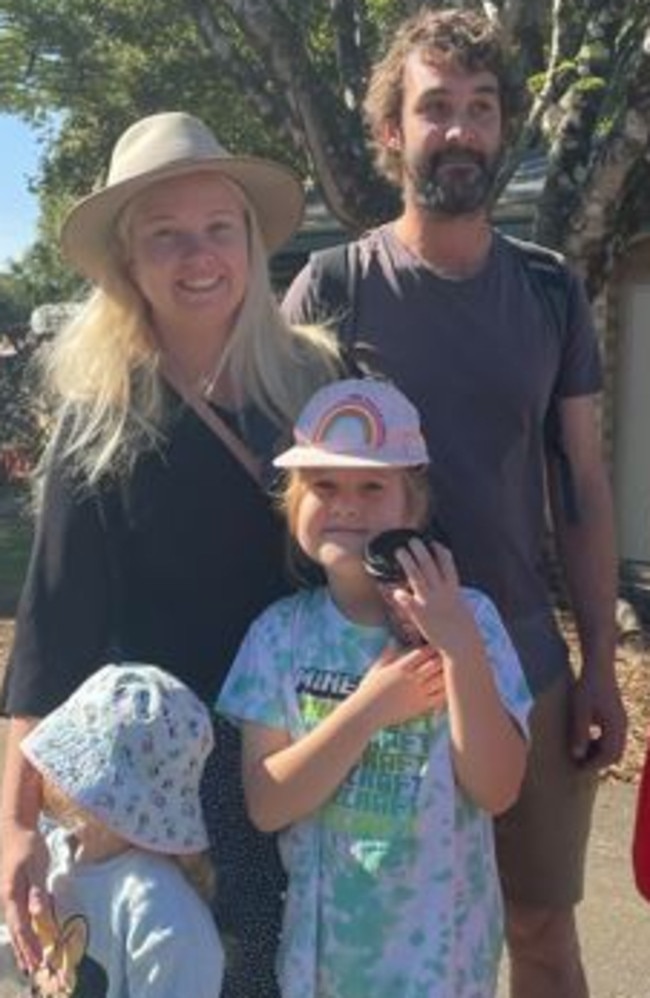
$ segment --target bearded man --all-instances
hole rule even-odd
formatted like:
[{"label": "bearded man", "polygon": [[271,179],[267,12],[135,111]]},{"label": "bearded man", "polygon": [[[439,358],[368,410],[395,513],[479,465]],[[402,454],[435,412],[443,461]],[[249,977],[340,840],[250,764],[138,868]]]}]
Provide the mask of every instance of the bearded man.
[{"label": "bearded man", "polygon": [[[401,26],[371,77],[365,108],[380,170],[402,190],[403,211],[396,220],[371,231],[348,247],[347,299],[330,317],[343,320],[342,337],[370,345],[382,371],[408,395],[420,411],[429,447],[437,517],[449,539],[463,582],[486,590],[497,604],[520,654],[535,701],[528,772],[520,801],[496,822],[497,850],[504,896],[512,998],[588,998],[588,988],[576,932],[575,907],[583,895],[584,864],[598,770],[619,758],[625,745],[625,718],[614,670],[616,563],[611,496],[600,448],[596,408],[602,373],[587,300],[579,279],[549,253],[549,269],[562,277],[563,313],[559,324],[531,272],[531,250],[504,237],[492,226],[489,211],[496,173],[525,94],[511,79],[512,58],[491,22],[469,11],[423,9]],[[548,507],[578,628],[582,663],[577,675],[571,670],[542,568]],[[290,287],[282,307],[292,322],[322,319],[330,304],[315,256]],[[554,413],[554,445],[547,444],[551,409]]]}]

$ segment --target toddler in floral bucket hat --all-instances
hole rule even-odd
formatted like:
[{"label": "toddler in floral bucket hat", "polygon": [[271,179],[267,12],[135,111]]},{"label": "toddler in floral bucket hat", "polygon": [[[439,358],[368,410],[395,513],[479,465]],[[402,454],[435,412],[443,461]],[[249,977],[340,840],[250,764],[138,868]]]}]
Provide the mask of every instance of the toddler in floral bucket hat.
[{"label": "toddler in floral bucket hat", "polygon": [[[223,951],[207,902],[212,892],[213,877],[199,793],[204,764],[213,746],[213,727],[208,709],[186,685],[155,665],[128,663],[107,665],[95,672],[63,703],[38,723],[21,742],[21,751],[43,778],[43,812],[55,823],[47,836],[50,859],[48,882],[49,899],[33,888],[29,903],[32,925],[41,943],[43,959],[31,982],[33,995],[72,994],[82,979],[93,979],[92,998],[126,998],[139,993],[164,998],[190,993],[211,998],[218,993],[223,973]],[[129,991],[123,990],[123,980],[129,980]],[[143,989],[131,985],[139,979]]]},{"label": "toddler in floral bucket hat", "polygon": [[62,705],[43,719],[21,744],[22,751],[40,774],[78,805],[131,843],[156,852],[184,854],[207,849],[208,841],[199,801],[199,785],[205,761],[213,743],[210,713],[192,691],[173,676],[150,664],[106,665],[84,682]]}]

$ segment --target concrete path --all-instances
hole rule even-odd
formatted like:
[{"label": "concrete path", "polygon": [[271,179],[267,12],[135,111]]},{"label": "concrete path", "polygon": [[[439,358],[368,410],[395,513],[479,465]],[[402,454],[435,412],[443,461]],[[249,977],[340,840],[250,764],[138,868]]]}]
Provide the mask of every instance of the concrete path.
[{"label": "concrete path", "polygon": [[[636,787],[610,780],[599,789],[590,848],[585,899],[579,910],[579,922],[583,952],[592,998],[650,998],[650,904],[646,904],[636,891],[632,879],[630,860],[630,843],[633,824]],[[507,967],[505,965],[497,998],[507,998]]]}]

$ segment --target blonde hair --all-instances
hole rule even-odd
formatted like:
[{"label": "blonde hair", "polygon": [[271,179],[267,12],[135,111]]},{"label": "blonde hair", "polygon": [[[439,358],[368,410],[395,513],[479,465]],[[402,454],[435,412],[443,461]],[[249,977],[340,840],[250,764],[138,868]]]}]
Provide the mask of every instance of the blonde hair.
[{"label": "blonde hair", "polygon": [[[80,805],[56,784],[43,777],[42,802],[42,811],[62,827],[74,834],[82,829],[90,830],[101,841],[103,836],[108,840],[120,840],[135,848],[142,848],[132,843],[106,825],[94,814]],[[178,866],[188,882],[206,903],[210,903],[214,895],[215,887],[215,870],[208,851],[187,854],[155,853],[157,855],[164,855]]]},{"label": "blonde hair", "polygon": [[[313,584],[315,580],[325,581],[322,572],[301,549],[296,539],[298,515],[301,502],[309,486],[305,469],[295,468],[285,473],[276,495],[276,504],[283,515],[287,524],[286,547],[286,559],[289,572],[296,582],[303,585]],[[433,498],[426,466],[395,468],[394,470],[401,473],[404,487],[407,506],[418,528],[424,528],[430,518],[433,507]]]},{"label": "blonde hair", "polygon": [[[94,289],[75,317],[57,335],[47,360],[46,377],[57,402],[59,421],[66,424],[65,456],[72,456],[89,483],[95,482],[105,473],[133,460],[143,450],[158,444],[165,415],[165,401],[160,372],[161,352],[142,297],[130,279],[127,268],[129,218],[135,198],[115,222],[111,251],[113,266],[102,287]],[[249,238],[249,275],[247,291],[215,376],[227,369],[235,385],[241,388],[244,401],[258,407],[279,429],[292,423],[304,402],[318,386],[340,375],[341,367],[338,349],[330,330],[316,326],[290,326],[283,318],[271,287],[266,251],[253,210],[238,185],[219,177],[236,190],[243,203]]]}]

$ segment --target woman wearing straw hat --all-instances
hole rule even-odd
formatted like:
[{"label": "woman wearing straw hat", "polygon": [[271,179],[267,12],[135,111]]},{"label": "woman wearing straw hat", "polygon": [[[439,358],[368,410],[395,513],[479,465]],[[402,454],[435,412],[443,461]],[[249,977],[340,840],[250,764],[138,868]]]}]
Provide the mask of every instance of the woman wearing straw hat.
[{"label": "woman wearing straw hat", "polygon": [[[47,456],[43,500],[0,706],[10,719],[3,789],[3,898],[14,947],[23,967],[33,968],[40,954],[26,914],[29,889],[44,884],[44,855],[36,824],[41,801],[41,778],[17,748],[36,720],[55,708],[92,672],[115,657],[157,663],[182,679],[203,699],[212,703],[249,621],[283,590],[281,530],[260,480],[260,471],[311,390],[334,375],[340,362],[324,331],[288,328],[276,306],[268,277],[267,254],[287,240],[300,222],[303,204],[302,186],[294,173],[270,161],[230,155],[197,118],[175,111],[143,118],[126,131],[115,146],[105,186],[77,203],[63,224],[62,253],[95,286],[76,317],[56,338],[49,360],[49,381],[59,403],[58,428]],[[273,964],[279,921],[282,878],[273,839],[256,834],[245,819],[239,781],[239,747],[230,728],[216,727],[216,749],[207,768],[203,797],[217,871],[216,919],[227,950],[225,997],[268,998],[274,994]]]}]

